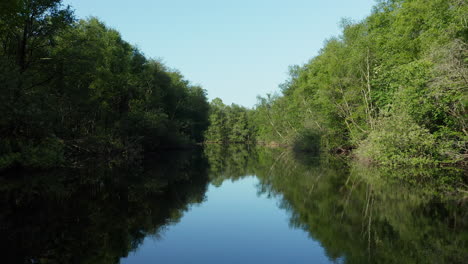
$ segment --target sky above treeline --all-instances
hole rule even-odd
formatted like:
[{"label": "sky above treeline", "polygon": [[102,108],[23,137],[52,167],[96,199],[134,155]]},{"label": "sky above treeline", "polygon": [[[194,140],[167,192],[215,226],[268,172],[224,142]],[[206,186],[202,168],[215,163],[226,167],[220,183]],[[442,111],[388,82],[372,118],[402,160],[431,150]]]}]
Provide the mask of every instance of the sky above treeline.
[{"label": "sky above treeline", "polygon": [[63,2],[72,6],[77,18],[98,17],[108,26],[117,30],[121,33],[124,40],[136,46],[148,57],[161,59],[168,67],[178,69],[193,84],[201,85],[207,91],[209,100],[219,97],[227,104],[234,103],[253,108],[257,101],[256,96],[279,91],[278,85],[287,79],[288,65],[303,65],[311,58],[317,55],[325,40],[340,34],[340,21],[344,17],[358,22],[370,14],[374,0],[234,0],[227,1],[213,0],[66,0]]}]

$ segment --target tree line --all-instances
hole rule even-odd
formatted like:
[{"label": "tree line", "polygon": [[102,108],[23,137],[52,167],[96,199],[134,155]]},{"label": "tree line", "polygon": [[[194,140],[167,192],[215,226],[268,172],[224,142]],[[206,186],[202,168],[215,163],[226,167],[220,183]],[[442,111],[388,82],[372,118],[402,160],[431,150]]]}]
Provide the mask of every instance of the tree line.
[{"label": "tree line", "polygon": [[203,140],[204,131],[208,125],[208,104],[205,90],[187,81],[180,72],[169,68],[159,61],[147,57],[135,47],[123,40],[119,32],[108,27],[96,18],[77,20],[69,6],[64,6],[60,0],[7,0],[0,3],[0,102],[0,169],[14,166],[33,167],[54,167],[67,160],[67,156],[76,154],[117,153],[128,155],[143,151],[152,151],[165,147],[183,146]]},{"label": "tree line", "polygon": [[305,64],[289,67],[290,78],[280,85],[281,93],[259,97],[255,108],[250,109],[234,104],[226,105],[218,98],[208,104],[205,90],[187,81],[180,72],[167,67],[159,61],[145,57],[142,52],[122,39],[119,33],[95,18],[76,20],[70,7],[62,5],[61,0],[6,0],[0,3],[0,132],[0,169],[16,166],[33,167],[52,167],[63,163],[71,156],[78,154],[118,153],[131,156],[142,151],[152,151],[166,147],[177,147],[203,141],[222,143],[243,142],[272,142],[291,145],[300,150],[350,152],[362,160],[391,166],[402,165],[418,166],[462,162],[467,155],[467,111],[466,107],[468,80],[467,54],[468,28],[467,19],[468,9],[465,0],[379,0],[367,18],[358,22],[343,19],[341,35],[329,39],[316,57]]},{"label": "tree line", "polygon": [[381,0],[374,6],[371,15],[359,22],[343,19],[341,35],[328,39],[318,55],[302,66],[290,66],[290,78],[280,86],[282,93],[260,97],[252,115],[252,121],[257,127],[257,140],[281,142],[297,146],[301,149],[330,150],[337,152],[352,152],[362,160],[393,166],[405,165],[418,166],[461,162],[466,157],[468,136],[467,129],[468,47],[468,26],[467,22],[468,6],[464,0]]},{"label": "tree line", "polygon": [[255,142],[256,136],[256,127],[252,120],[253,111],[237,104],[225,105],[220,98],[216,98],[210,102],[209,119],[209,126],[205,133],[205,141],[209,143],[251,143]]}]

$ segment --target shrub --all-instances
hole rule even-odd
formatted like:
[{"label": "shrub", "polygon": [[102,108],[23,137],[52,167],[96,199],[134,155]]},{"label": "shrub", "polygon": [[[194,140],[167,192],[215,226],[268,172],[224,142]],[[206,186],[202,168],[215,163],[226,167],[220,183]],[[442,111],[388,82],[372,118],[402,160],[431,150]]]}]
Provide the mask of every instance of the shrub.
[{"label": "shrub", "polygon": [[395,114],[390,117],[385,117],[380,120],[375,129],[371,132],[367,138],[360,143],[355,153],[358,158],[378,163],[384,165],[397,166],[401,165],[406,166],[414,166],[437,165],[439,156],[436,143],[436,139],[434,135],[430,134],[428,130],[420,126],[406,113],[399,114]]}]

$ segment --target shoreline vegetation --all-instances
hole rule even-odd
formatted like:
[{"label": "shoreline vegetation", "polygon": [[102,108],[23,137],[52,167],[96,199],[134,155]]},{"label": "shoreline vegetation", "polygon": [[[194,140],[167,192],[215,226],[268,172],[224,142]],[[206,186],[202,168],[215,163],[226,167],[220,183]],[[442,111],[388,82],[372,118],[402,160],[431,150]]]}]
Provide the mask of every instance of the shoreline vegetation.
[{"label": "shoreline vegetation", "polygon": [[458,0],[387,0],[377,2],[369,16],[361,21],[341,20],[342,34],[327,40],[318,55],[305,64],[290,66],[290,78],[280,85],[281,93],[258,97],[258,104],[251,110],[234,105],[225,106],[219,98],[210,103],[210,126],[206,135],[207,140],[223,142],[249,140],[253,138],[258,141],[289,145],[298,150],[316,153],[323,152],[346,153],[365,163],[386,167],[420,167],[457,166],[466,168],[468,159],[468,113],[467,109],[468,93],[468,3]]},{"label": "shoreline vegetation", "polygon": [[158,60],[147,58],[140,50],[123,40],[117,31],[107,26],[97,18],[76,19],[71,8],[62,4],[61,0],[7,0],[0,3],[0,112],[0,170],[15,168],[44,169],[77,165],[81,157],[100,156],[111,160],[114,155],[130,163],[146,153],[159,152],[165,149],[183,149],[205,144],[252,143],[268,147],[286,147],[312,156],[327,153],[346,155],[367,164],[390,168],[418,168],[456,166],[466,171],[468,155],[467,89],[468,85],[468,6],[464,0],[382,0],[377,2],[369,16],[361,21],[342,20],[342,34],[328,39],[319,53],[303,65],[290,66],[290,78],[280,85],[281,93],[259,96],[257,106],[249,108],[234,104],[226,106],[219,97],[209,102],[203,87],[191,84],[178,70],[170,69]]},{"label": "shoreline vegetation", "polygon": [[0,169],[13,167],[48,168],[67,166],[78,157],[85,155],[110,156],[120,156],[131,159],[140,153],[187,146],[203,140],[203,133],[207,127],[208,103],[205,90],[198,86],[190,84],[179,71],[167,67],[159,61],[146,57],[140,50],[123,40],[118,32],[94,17],[78,20],[74,16],[71,7],[62,5],[61,0],[8,0],[2,1],[0,9],[0,81],[2,88],[0,92],[0,112]]}]

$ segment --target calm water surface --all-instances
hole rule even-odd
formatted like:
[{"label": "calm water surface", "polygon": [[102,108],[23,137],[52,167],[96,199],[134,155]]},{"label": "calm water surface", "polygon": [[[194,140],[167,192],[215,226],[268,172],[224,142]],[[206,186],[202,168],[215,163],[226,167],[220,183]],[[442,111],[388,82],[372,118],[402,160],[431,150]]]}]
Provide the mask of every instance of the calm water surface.
[{"label": "calm water surface", "polygon": [[[455,169],[433,170],[389,170],[375,169],[344,161],[335,157],[301,155],[278,149],[254,148],[242,145],[221,146],[213,145],[200,150],[180,152],[168,152],[158,156],[148,156],[141,163],[130,165],[117,161],[83,163],[79,168],[46,172],[8,172],[0,176],[0,245],[3,263],[120,263],[124,264],[147,263],[468,263],[468,206],[463,196],[453,196],[454,190],[465,184],[463,172]],[[447,182],[456,187],[443,187]]]},{"label": "calm water surface", "polygon": [[258,192],[259,180],[253,176],[249,176],[234,182],[226,179],[219,188],[210,184],[206,196],[206,201],[199,205],[193,207],[181,218],[179,223],[168,227],[159,238],[149,237],[145,239],[141,247],[127,258],[122,259],[121,263],[151,263],[156,260],[163,263],[317,263],[331,263],[320,243],[310,238],[307,232],[293,228],[289,226],[290,213],[280,209],[281,197],[268,197]]}]

